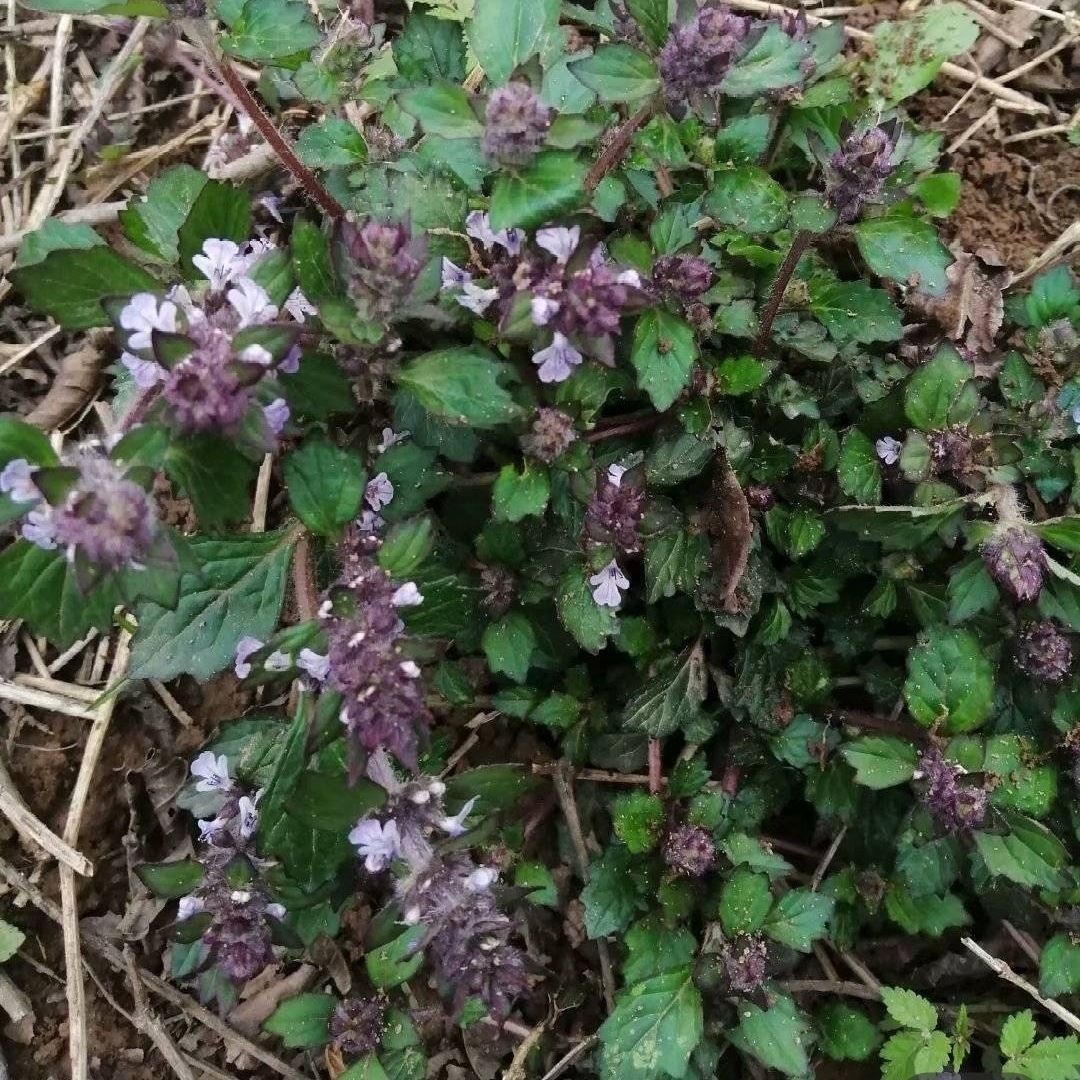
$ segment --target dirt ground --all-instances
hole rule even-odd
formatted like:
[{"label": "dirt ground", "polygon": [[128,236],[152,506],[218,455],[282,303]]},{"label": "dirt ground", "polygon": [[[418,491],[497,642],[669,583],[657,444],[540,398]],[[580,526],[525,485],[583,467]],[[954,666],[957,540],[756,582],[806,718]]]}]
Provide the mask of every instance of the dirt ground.
[{"label": "dirt ground", "polygon": [[[79,882],[79,908],[87,927],[119,944],[130,941],[142,966],[160,974],[169,931],[130,870],[135,863],[167,857],[186,843],[187,823],[173,820],[172,799],[183,781],[184,764],[222,720],[238,717],[257,704],[224,675],[202,688],[187,680],[170,688],[188,718],[180,723],[149,688],[123,699],[114,716],[81,832],[80,848],[96,865],[95,877]],[[951,167],[963,177],[961,208],[945,225],[946,236],[969,250],[992,245],[1011,270],[1019,272],[1080,216],[1080,148],[1058,135],[1002,145],[1002,138],[1055,119],[1023,117],[1001,110],[998,123],[988,123],[951,155]],[[2,1043],[10,1080],[59,1080],[68,1075],[63,947],[59,927],[11,889],[0,903],[0,913],[26,932],[25,948],[3,969],[34,1005],[36,1025],[6,1026]],[[7,720],[2,751],[21,795],[43,822],[61,833],[87,730],[86,720],[0,702]],[[128,987],[93,951],[87,950],[87,1004],[93,1077],[103,1080],[147,1080],[173,1074],[122,1013],[132,1002]],[[942,78],[913,102],[914,119],[944,133],[947,146],[987,111],[991,99],[979,90],[957,108],[963,88]],[[42,364],[20,366],[0,381],[0,409],[25,412],[43,397],[72,342],[62,334],[41,349]],[[268,1077],[275,1074],[250,1061],[227,1062],[218,1039],[177,1010],[163,1008],[160,1016],[183,1051],[213,1063],[202,1075]],[[0,817],[1,857],[54,901],[59,895],[56,865],[19,839]],[[1077,93],[1060,93],[1060,85],[1077,87],[1076,44],[1053,59],[1040,74],[1045,84],[1013,84],[1052,105],[1059,118],[1077,107]],[[177,91],[180,68],[140,78],[122,107],[141,107]],[[27,343],[48,327],[21,318],[11,303],[0,317],[0,339]],[[0,675],[28,669],[26,649],[10,633],[0,641]],[[163,143],[171,136],[167,126],[185,123],[185,108],[174,107],[157,114],[167,130],[153,134],[150,143]],[[481,1074],[470,1052],[468,1061],[446,1061],[436,1075],[455,1077]],[[896,8],[894,4],[862,7],[852,21],[865,27]],[[93,29],[94,56],[119,47],[123,36]],[[1002,61],[999,73],[1037,54],[1043,46],[1038,36],[1029,48]],[[134,189],[159,166],[150,163],[113,197]],[[134,145],[146,140],[146,117],[127,128]],[[71,100],[60,111],[68,121],[77,118],[86,102]],[[102,143],[125,133],[115,125],[94,135]],[[83,660],[78,657],[56,677],[73,678]],[[553,927],[574,938],[573,911],[564,927]],[[0,198],[9,197],[9,186],[0,178]]]}]

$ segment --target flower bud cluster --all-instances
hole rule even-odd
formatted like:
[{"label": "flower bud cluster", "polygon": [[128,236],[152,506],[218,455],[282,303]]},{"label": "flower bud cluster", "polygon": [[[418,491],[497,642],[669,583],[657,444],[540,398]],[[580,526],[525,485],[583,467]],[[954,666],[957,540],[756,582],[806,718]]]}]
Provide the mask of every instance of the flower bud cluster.
[{"label": "flower bud cluster", "polygon": [[915,776],[925,784],[921,797],[924,805],[941,828],[949,834],[980,827],[987,810],[988,792],[983,786],[962,782],[965,772],[961,766],[946,759],[937,748],[930,748],[920,756]]}]

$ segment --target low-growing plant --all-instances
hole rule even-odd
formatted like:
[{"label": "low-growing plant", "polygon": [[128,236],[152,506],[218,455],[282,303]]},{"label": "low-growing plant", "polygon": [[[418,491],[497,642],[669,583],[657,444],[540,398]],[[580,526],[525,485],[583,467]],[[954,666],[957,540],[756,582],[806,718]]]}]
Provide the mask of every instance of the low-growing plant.
[{"label": "low-growing plant", "polygon": [[[1051,998],[1080,989],[1075,927],[1079,682],[1071,660],[1080,622],[1080,289],[1064,267],[1013,286],[990,257],[946,248],[934,225],[957,205],[959,177],[939,168],[941,137],[912,129],[900,104],[975,39],[975,22],[953,2],[878,28],[871,53],[846,59],[840,26],[668,0],[456,0],[415,6],[393,26],[292,0],[225,1],[173,11],[297,181],[287,198],[262,199],[183,164],[155,178],[107,236],[55,218],[24,240],[11,279],[27,306],[72,331],[113,328],[112,396],[102,431],[61,445],[19,419],[0,422],[0,512],[22,535],[0,554],[0,610],[63,649],[93,628],[131,631],[130,680],[207,679],[231,666],[260,705],[226,723],[195,759],[180,803],[199,823],[195,858],[142,867],[157,895],[180,899],[170,975],[224,1009],[267,964],[308,956],[319,940],[350,937],[352,991],[304,993],[284,1001],[265,1024],[288,1048],[326,1048],[348,1078],[424,1076],[423,1030],[435,1018],[575,1031],[577,1073],[617,1078],[735,1076],[738,1058],[802,1077],[822,1058],[881,1061],[888,1080],[986,1061],[1035,1080],[1080,1077],[1077,1037],[1040,1036],[1031,1012],[979,1022],[899,988],[844,998],[844,980],[799,977],[808,954],[846,956],[871,937],[904,935],[911,957],[932,955],[959,928],[1002,917],[1053,933],[1042,954],[1041,993]],[[228,58],[259,66],[262,99],[324,107],[291,144],[261,110]],[[162,491],[190,502],[199,530],[183,533],[163,520]],[[253,486],[264,459],[258,527],[250,528]],[[103,11],[165,14],[144,0]]]}]

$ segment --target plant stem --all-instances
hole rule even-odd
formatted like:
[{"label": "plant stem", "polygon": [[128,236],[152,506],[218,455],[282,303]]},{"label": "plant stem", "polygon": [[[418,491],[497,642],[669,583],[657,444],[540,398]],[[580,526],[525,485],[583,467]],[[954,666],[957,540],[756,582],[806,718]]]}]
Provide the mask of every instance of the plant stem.
[{"label": "plant stem", "polygon": [[799,261],[811,244],[814,234],[802,229],[795,234],[790,248],[778,272],[760,322],[759,333],[754,345],[754,353],[759,359],[763,357],[770,343],[772,326],[781,304],[788,285]]},{"label": "plant stem", "polygon": [[303,164],[291,143],[277,128],[272,120],[236,72],[227,58],[217,53],[211,37],[202,23],[192,20],[187,23],[189,34],[201,49],[224,83],[235,96],[243,109],[278,157],[281,162],[303,189],[310,200],[335,221],[345,217],[345,209],[323,185],[312,170]]},{"label": "plant stem", "polygon": [[611,140],[587,174],[584,181],[584,190],[591,195],[605,175],[619,164],[629,148],[632,139],[637,130],[644,125],[653,114],[655,106],[654,102],[650,101],[625,121],[615,132]]}]

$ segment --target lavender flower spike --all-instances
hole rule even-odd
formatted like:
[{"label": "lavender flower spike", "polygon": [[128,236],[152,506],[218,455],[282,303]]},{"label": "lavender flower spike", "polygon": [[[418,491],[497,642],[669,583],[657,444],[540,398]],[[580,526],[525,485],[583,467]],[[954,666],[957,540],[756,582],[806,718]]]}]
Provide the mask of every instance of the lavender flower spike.
[{"label": "lavender flower spike", "polygon": [[991,576],[1016,603],[1032,602],[1038,597],[1042,589],[1046,567],[1046,553],[1041,539],[1021,526],[1009,524],[999,528],[982,547],[982,554]]},{"label": "lavender flower spike", "polygon": [[0,493],[6,494],[14,502],[23,504],[36,502],[41,499],[41,494],[32,478],[37,469],[29,464],[25,459],[19,458],[9,462],[0,473]]},{"label": "lavender flower spike", "polygon": [[521,166],[529,164],[543,145],[552,121],[552,110],[540,100],[531,87],[522,82],[512,82],[493,91],[486,107],[483,147],[486,155],[493,160],[507,166]]}]

